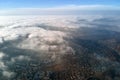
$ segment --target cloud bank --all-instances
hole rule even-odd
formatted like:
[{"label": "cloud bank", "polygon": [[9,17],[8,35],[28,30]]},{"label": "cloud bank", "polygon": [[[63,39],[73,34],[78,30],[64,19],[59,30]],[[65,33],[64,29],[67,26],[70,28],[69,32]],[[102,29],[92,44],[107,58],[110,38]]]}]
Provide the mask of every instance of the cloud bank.
[{"label": "cloud bank", "polygon": [[[90,44],[88,45],[89,41],[79,40],[79,38],[84,37],[90,38],[94,39],[93,36],[97,37],[98,39],[102,38],[100,36],[104,37],[103,34],[108,35],[104,38],[109,37],[110,34],[106,32],[107,30],[111,32],[113,31],[119,32],[120,32],[120,25],[119,20],[120,22],[120,17],[116,16],[109,16],[95,15],[93,16],[4,16],[0,17],[0,72],[0,79],[3,80],[13,80],[12,78],[14,77],[18,79],[20,79],[26,75],[34,74],[34,71],[31,71],[34,69],[36,73],[42,70],[37,70],[42,68],[41,67],[41,66],[46,65],[50,63],[59,63],[64,59],[61,59],[61,56],[70,54],[74,55],[79,53],[84,55],[85,59],[83,60],[88,60],[90,58],[86,58],[85,52],[83,52],[87,49],[91,49],[93,53],[89,54],[92,58],[93,60],[93,55],[95,59],[94,61],[98,60],[99,61],[98,66],[96,65],[97,66],[92,65],[96,68],[94,69],[99,68],[105,67],[105,70],[110,66],[114,65],[116,69],[120,69],[119,68],[120,63],[115,63],[118,61],[111,61],[107,54],[109,50],[105,50],[105,54],[104,55],[104,49],[98,45],[98,48],[97,45],[90,41]],[[96,31],[96,32],[93,31],[94,29],[105,30],[105,33],[100,31]],[[94,45],[97,50],[95,51],[97,52],[94,52],[93,47]],[[84,33],[84,29],[89,29],[85,32]],[[113,32],[112,35],[117,35]],[[42,71],[38,73],[42,74]],[[88,48],[84,47],[86,45]],[[103,51],[98,51],[102,49]],[[110,64],[108,66],[106,63]],[[78,38],[76,40],[75,36],[76,37]],[[101,56],[101,54],[103,55],[105,56]],[[114,56],[115,55],[111,56],[114,57]],[[78,60],[81,61],[83,61],[82,60]],[[83,45],[83,50],[82,48]]]}]

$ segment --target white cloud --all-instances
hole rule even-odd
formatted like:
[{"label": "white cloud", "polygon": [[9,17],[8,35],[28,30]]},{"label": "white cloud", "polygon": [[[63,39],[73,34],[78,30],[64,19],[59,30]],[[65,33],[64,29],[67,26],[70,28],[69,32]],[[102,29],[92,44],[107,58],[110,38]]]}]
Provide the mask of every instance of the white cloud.
[{"label": "white cloud", "polygon": [[18,61],[22,61],[26,60],[29,61],[31,59],[29,57],[24,55],[22,55],[15,57],[11,58],[11,63],[13,63],[17,61],[18,59]]},{"label": "white cloud", "polygon": [[3,71],[3,76],[7,77],[8,78],[12,78],[10,77],[16,74],[13,72],[7,71]]},{"label": "white cloud", "polygon": [[4,62],[0,60],[0,70],[5,70],[7,67]]},{"label": "white cloud", "polygon": [[[66,41],[65,39],[64,41],[64,37],[70,37],[67,35],[71,29],[73,30],[77,28],[77,27],[78,26],[71,22],[75,22],[75,21],[77,17],[71,16],[32,16],[34,17],[29,16],[25,17],[25,16],[21,18],[22,17],[8,17],[7,15],[7,19],[5,16],[5,19],[3,18],[0,19],[1,22],[0,25],[2,24],[4,26],[6,27],[2,27],[0,31],[0,37],[4,39],[4,41],[14,40],[18,40],[20,38],[25,38],[19,43],[14,43],[15,45],[15,47],[22,49],[30,49],[32,50],[41,52],[42,51],[46,53],[49,53],[51,50],[51,53],[58,52],[60,54],[70,53],[69,51],[73,52],[71,46],[70,48]],[[23,56],[18,56],[20,57],[16,57],[20,60],[24,58]],[[51,27],[55,29],[51,30],[50,29]],[[16,58],[11,60],[13,61],[14,62]],[[49,27],[48,28],[48,29],[44,27],[45,26]],[[63,30],[67,30],[66,32]],[[1,20],[4,19],[4,21]],[[45,25],[40,25],[43,24]],[[3,24],[4,22],[4,25]]]},{"label": "white cloud", "polygon": [[0,52],[0,70],[5,70],[7,67],[4,62],[3,60],[2,62],[3,57],[7,55],[4,54],[6,53]]},{"label": "white cloud", "polygon": [[0,52],[0,59],[2,59],[5,55],[3,52]]}]

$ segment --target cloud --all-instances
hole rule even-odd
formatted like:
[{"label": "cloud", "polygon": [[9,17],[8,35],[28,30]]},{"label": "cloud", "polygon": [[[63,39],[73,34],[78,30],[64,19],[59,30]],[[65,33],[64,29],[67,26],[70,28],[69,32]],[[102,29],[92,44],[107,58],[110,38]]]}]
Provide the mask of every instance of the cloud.
[{"label": "cloud", "polygon": [[24,60],[29,61],[30,61],[30,58],[29,57],[24,55],[22,55],[15,57],[11,58],[11,62],[13,63],[17,61],[26,61]]},{"label": "cloud", "polygon": [[[21,17],[15,16],[8,16],[0,17],[0,25],[4,26],[2,27],[0,27],[0,36],[2,47],[0,44],[0,51],[1,49],[0,56],[0,68],[1,72],[5,77],[10,78],[10,76],[13,76],[19,74],[19,69],[21,72],[20,71],[21,74],[20,75],[25,72],[23,68],[27,66],[27,69],[28,69],[32,70],[31,67],[33,66],[28,66],[28,63],[32,63],[36,65],[38,64],[33,62],[39,61],[37,62],[42,63],[50,63],[53,61],[59,61],[63,59],[59,58],[65,54],[73,54],[76,52],[74,48],[74,46],[79,46],[77,47],[75,48],[79,50],[81,54],[82,53],[82,49],[81,51],[82,46],[81,44],[77,44],[71,40],[76,40],[76,38],[75,39],[72,37],[76,36],[75,37],[79,38],[79,36],[83,36],[86,34],[97,34],[91,31],[86,31],[84,35],[84,29],[80,31],[81,27],[87,28],[85,29],[92,28],[90,29],[96,28],[100,29],[101,25],[105,24],[110,31],[112,25],[114,27],[119,25],[119,21],[120,19],[117,15],[117,17],[109,17],[99,16],[93,15],[95,16],[19,16]],[[38,61],[37,57],[38,58],[40,59]],[[18,71],[18,73],[16,72],[13,71]],[[27,71],[29,72],[31,71],[27,70]],[[104,28],[101,29],[105,29],[105,26]],[[0,79],[2,76],[1,74]],[[77,42],[80,43],[80,41]],[[70,6],[73,7],[75,6]],[[12,70],[11,68],[12,65]],[[25,73],[28,74],[30,73]],[[70,44],[69,42],[70,40]]]},{"label": "cloud", "polygon": [[7,10],[2,10],[0,11],[0,15],[54,15],[63,14],[61,15],[66,14],[74,14],[87,13],[89,11],[95,11],[93,12],[100,11],[104,11],[102,12],[107,11],[120,11],[120,7],[118,6],[104,5],[67,5],[63,6],[49,8],[19,8],[13,9],[9,10],[11,9]]},{"label": "cloud", "polygon": [[1,60],[6,56],[5,53],[1,52],[0,52],[0,70],[5,70],[7,67],[3,61]]},{"label": "cloud", "polygon": [[[0,25],[4,26],[2,27],[0,27],[0,35],[1,43],[0,48],[1,52],[0,53],[0,70],[1,70],[0,74],[2,74],[0,77],[0,78],[5,77],[8,79],[9,79],[16,75],[14,74],[18,74],[17,72],[13,72],[16,70],[23,69],[23,66],[19,66],[23,64],[26,68],[26,66],[29,62],[31,63],[35,61],[33,60],[36,60],[40,62],[38,63],[49,63],[53,61],[60,61],[60,56],[66,54],[70,54],[74,53],[74,50],[69,46],[67,41],[64,38],[70,37],[67,35],[71,29],[76,29],[76,27],[68,20],[76,20],[76,17],[58,16],[43,16],[31,16],[27,17],[23,16],[21,17],[11,16],[13,17],[8,16],[6,17],[4,17],[0,18]],[[37,55],[37,57],[41,57],[37,60],[35,56]],[[14,67],[19,67],[19,69],[18,68],[14,68]],[[52,30],[51,28],[52,26]],[[35,55],[32,55],[33,54]],[[12,67],[12,70],[11,68]]]},{"label": "cloud", "polygon": [[1,59],[6,55],[4,53],[0,52],[0,59]]},{"label": "cloud", "polygon": [[0,70],[5,70],[7,66],[3,63],[5,62],[0,61]]},{"label": "cloud", "polygon": [[[70,37],[67,35],[71,29],[76,29],[75,25],[69,21],[74,20],[72,21],[76,20],[76,17],[58,16],[45,16],[25,17],[25,16],[21,18],[22,17],[15,18],[17,17],[9,17],[7,16],[8,19],[5,20],[5,23],[3,20],[3,23],[0,23],[0,25],[3,24],[4,22],[4,25],[2,25],[6,27],[2,27],[0,33],[1,41],[4,45],[4,42],[10,41],[16,41],[16,43],[14,42],[14,46],[20,49],[26,49],[40,52],[40,54],[43,53],[52,53],[65,54],[74,53],[74,52],[70,46],[69,46],[64,38],[65,37]],[[16,57],[20,60],[27,57],[20,56],[18,56]],[[16,59],[16,58],[11,60],[14,62]],[[20,41],[18,44],[16,40]],[[2,21],[3,18],[1,18],[0,21]],[[51,28],[52,26],[52,30]],[[12,19],[9,19],[10,18]],[[8,22],[9,21],[11,22]],[[52,55],[51,56],[52,58]]]},{"label": "cloud", "polygon": [[6,78],[10,78],[14,75],[16,74],[13,72],[7,71],[3,71],[3,76],[8,77]]}]

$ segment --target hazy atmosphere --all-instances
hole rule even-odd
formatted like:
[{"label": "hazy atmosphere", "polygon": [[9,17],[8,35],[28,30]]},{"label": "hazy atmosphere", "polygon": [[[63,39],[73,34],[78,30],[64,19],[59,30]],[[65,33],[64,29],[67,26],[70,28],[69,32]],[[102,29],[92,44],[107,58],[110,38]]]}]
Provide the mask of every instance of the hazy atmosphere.
[{"label": "hazy atmosphere", "polygon": [[93,0],[92,1],[88,0],[10,0],[0,0],[0,80],[120,80],[120,21],[120,0]]}]

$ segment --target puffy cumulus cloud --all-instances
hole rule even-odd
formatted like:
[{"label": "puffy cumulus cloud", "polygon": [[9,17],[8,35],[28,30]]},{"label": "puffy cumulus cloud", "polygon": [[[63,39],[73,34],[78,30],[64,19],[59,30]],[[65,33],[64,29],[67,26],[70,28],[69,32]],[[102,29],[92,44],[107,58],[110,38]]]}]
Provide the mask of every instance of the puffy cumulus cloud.
[{"label": "puffy cumulus cloud", "polygon": [[64,37],[67,37],[67,34],[65,32],[57,31],[53,31],[41,29],[37,28],[39,29],[36,29],[30,32],[27,38],[22,41],[22,42],[17,45],[18,48],[27,49],[28,49],[40,52],[41,54],[43,53],[47,53],[43,55],[49,55],[50,53],[50,57],[52,60],[54,55],[54,59],[58,57],[55,55],[68,54],[66,53],[71,54],[73,53],[73,51],[71,47],[70,48],[66,40],[64,40]]},{"label": "puffy cumulus cloud", "polygon": [[[4,27],[1,27],[0,34],[0,41],[1,43],[5,41],[11,40],[15,40],[23,37],[25,38],[26,37],[26,39],[24,39],[23,43],[25,44],[29,43],[30,44],[31,42],[31,46],[35,46],[32,44],[36,44],[36,46],[39,44],[60,44],[64,42],[64,39],[62,38],[66,37],[67,33],[59,30],[63,28],[63,30],[66,29],[67,29],[67,30],[76,28],[75,24],[69,23],[71,22],[67,20],[72,20],[74,18],[75,21],[76,17],[72,17],[72,16],[70,17],[66,16],[68,17],[62,16],[63,17],[57,16],[59,17],[55,16],[50,16],[44,17],[46,16],[42,17],[43,16],[37,17],[26,17],[26,19],[22,19],[18,17],[17,18],[16,17],[12,16],[14,17],[9,17],[12,18],[11,21],[9,18],[8,21],[10,20],[11,22],[10,23],[6,23],[6,26],[4,21],[3,24],[4,23]],[[50,27],[58,29],[58,30],[49,30]],[[45,26],[49,26],[47,28],[43,27]],[[1,26],[2,24],[2,23],[0,23]],[[17,19],[15,21],[15,18]],[[7,21],[7,19],[4,20]],[[2,21],[1,19],[0,21]]]},{"label": "puffy cumulus cloud", "polygon": [[9,79],[16,74],[13,72],[7,71],[3,71],[3,73],[2,73],[4,77],[7,77]]},{"label": "puffy cumulus cloud", "polygon": [[4,62],[0,61],[0,68],[1,70],[5,70],[7,66],[6,66]]},{"label": "puffy cumulus cloud", "polygon": [[0,59],[2,59],[5,55],[3,52],[0,52]]},{"label": "puffy cumulus cloud", "polygon": [[[10,66],[6,65],[6,61],[1,60],[4,59],[5,56],[8,56],[4,54],[6,53],[0,52],[0,69],[2,73],[3,77],[8,77],[5,79],[10,79],[14,74],[15,76],[15,73],[10,71],[9,68],[9,67]],[[0,78],[2,78],[1,75]]]},{"label": "puffy cumulus cloud", "polygon": [[0,70],[5,70],[7,67],[2,59],[6,56],[3,52],[0,52]]},{"label": "puffy cumulus cloud", "polygon": [[[42,53],[47,53],[46,55],[50,54],[51,59],[56,58],[57,58],[56,55],[65,54],[73,54],[74,52],[74,50],[70,47],[68,43],[64,38],[68,38],[69,37],[68,33],[69,35],[70,30],[73,30],[77,28],[79,26],[73,23],[76,19],[78,17],[74,16],[31,16],[20,16],[22,17],[16,16],[8,16],[6,17],[2,17],[0,20],[0,25],[4,27],[0,27],[0,43],[3,44],[7,42],[8,41],[20,41],[15,43],[11,42],[12,45],[13,43],[15,47],[21,49],[26,49],[30,50],[37,51],[41,54]],[[19,56],[13,57],[11,58],[11,62],[9,60],[9,63],[13,63],[17,60],[19,61],[24,60],[30,60],[30,58],[24,55],[25,56]],[[3,18],[3,22],[2,20]]]},{"label": "puffy cumulus cloud", "polygon": [[30,61],[32,59],[30,57],[23,55],[18,55],[20,56],[12,57],[10,62],[8,63],[12,63],[12,64],[18,61]]},{"label": "puffy cumulus cloud", "polygon": [[[54,31],[40,30],[41,31],[38,30],[34,32],[33,32],[30,34],[29,34],[27,39],[23,41],[24,46],[26,44],[27,44],[31,43],[32,48],[34,45],[38,46],[36,45],[40,46],[38,45],[51,44],[60,44],[64,42],[63,37],[65,37],[65,33],[58,31]],[[29,45],[29,47],[27,46],[29,49],[30,47]]]}]

